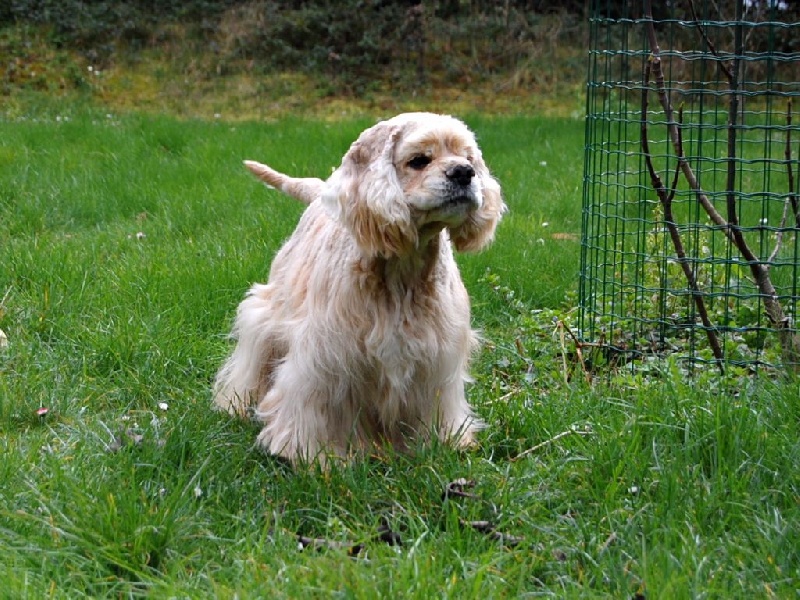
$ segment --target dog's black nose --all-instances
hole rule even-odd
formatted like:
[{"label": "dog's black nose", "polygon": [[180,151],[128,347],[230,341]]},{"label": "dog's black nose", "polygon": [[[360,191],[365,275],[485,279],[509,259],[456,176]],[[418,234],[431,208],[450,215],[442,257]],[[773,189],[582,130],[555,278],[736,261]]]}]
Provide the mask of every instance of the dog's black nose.
[{"label": "dog's black nose", "polygon": [[448,168],[445,172],[446,177],[450,180],[460,185],[464,186],[469,185],[475,174],[473,167],[469,165],[460,164]]}]

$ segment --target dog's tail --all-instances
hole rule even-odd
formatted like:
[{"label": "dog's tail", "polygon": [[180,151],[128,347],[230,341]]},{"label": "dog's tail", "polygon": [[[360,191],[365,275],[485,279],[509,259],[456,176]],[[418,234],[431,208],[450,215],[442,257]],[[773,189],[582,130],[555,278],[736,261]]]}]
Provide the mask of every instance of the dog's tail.
[{"label": "dog's tail", "polygon": [[319,197],[324,187],[324,183],[321,179],[315,178],[295,178],[276,171],[268,166],[258,162],[245,159],[244,164],[246,168],[262,181],[269,186],[278,189],[284,193],[306,204],[310,204]]}]

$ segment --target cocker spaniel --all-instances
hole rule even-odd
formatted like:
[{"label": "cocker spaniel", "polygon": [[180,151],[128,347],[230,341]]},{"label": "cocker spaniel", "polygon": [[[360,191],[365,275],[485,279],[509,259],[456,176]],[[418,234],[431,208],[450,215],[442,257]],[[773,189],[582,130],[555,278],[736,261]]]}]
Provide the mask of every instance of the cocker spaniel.
[{"label": "cocker spaniel", "polygon": [[296,463],[342,457],[385,443],[404,450],[413,439],[434,435],[467,447],[481,425],[465,399],[466,368],[477,339],[470,325],[470,303],[452,251],[478,251],[489,244],[505,208],[498,182],[490,174],[471,130],[454,117],[425,113],[407,113],[379,123],[364,131],[348,150],[339,166],[327,180],[289,177],[257,162],[246,161],[246,166],[264,182],[308,204],[296,229],[274,259],[267,284],[254,284],[238,308],[232,335],[237,344],[215,380],[215,405],[240,416],[254,415],[264,425],[257,440],[266,450]]}]

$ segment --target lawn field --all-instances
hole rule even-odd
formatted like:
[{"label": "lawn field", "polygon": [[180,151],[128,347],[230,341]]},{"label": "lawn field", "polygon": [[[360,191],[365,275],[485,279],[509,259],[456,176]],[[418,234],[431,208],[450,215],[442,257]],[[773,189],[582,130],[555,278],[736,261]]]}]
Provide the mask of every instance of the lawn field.
[{"label": "lawn field", "polygon": [[113,114],[67,104],[0,118],[0,327],[8,337],[0,355],[0,598],[152,597],[157,598],[797,598],[800,585],[800,390],[797,381],[722,378],[710,369],[689,380],[669,360],[645,373],[617,372],[584,377],[569,333],[578,285],[584,125],[582,119],[461,115],[476,132],[488,164],[502,184],[509,210],[489,251],[458,258],[484,344],[475,358],[469,398],[488,426],[475,450],[463,453],[438,444],[404,455],[386,453],[328,471],[293,471],[252,446],[258,429],[210,410],[210,382],[231,346],[227,336],[237,304],[251,283],[265,280],[271,258],[295,226],[303,206],[257,183],[240,165],[248,157],[297,175],[325,177],[368,121],[282,119],[265,123],[189,120],[137,114]]}]

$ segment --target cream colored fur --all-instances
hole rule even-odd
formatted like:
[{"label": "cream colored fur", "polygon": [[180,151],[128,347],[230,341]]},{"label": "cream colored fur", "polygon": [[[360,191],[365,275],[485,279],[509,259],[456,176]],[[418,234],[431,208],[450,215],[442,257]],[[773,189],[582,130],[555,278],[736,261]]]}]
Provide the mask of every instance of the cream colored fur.
[{"label": "cream colored fur", "polygon": [[308,204],[295,232],[274,258],[267,284],[255,284],[239,306],[232,334],[237,342],[232,354],[215,377],[215,405],[243,417],[252,414],[264,425],[257,441],[268,451],[297,463],[345,456],[386,443],[402,449],[414,438],[434,435],[469,446],[480,423],[465,400],[468,360],[477,340],[470,326],[470,305],[452,251],[478,251],[490,243],[505,207],[498,184],[488,171],[472,133],[457,118],[427,113],[407,113],[377,124],[360,134],[328,180],[290,177],[252,160],[245,165],[265,182]]}]

